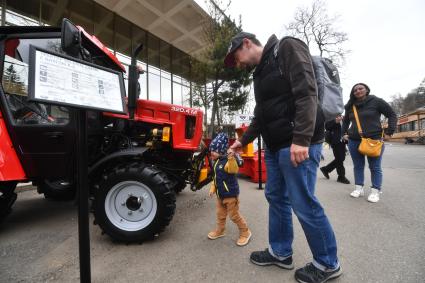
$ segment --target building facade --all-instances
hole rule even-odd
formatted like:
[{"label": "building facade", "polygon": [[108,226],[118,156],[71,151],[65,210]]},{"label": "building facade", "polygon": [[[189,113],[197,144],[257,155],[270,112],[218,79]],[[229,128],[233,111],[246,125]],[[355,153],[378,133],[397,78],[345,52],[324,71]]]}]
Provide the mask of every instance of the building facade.
[{"label": "building facade", "polygon": [[406,141],[409,139],[414,141],[422,137],[425,137],[425,108],[423,107],[409,113],[402,115],[398,118],[396,131],[393,136],[391,140],[396,141]]},{"label": "building facade", "polygon": [[67,18],[77,25],[81,26],[89,33],[94,35],[114,52],[117,57],[127,68],[130,63],[130,55],[138,44],[143,43],[145,47],[138,58],[139,63],[146,73],[140,77],[141,94],[139,98],[166,102],[179,105],[192,106],[192,87],[195,76],[191,69],[191,63],[197,53],[201,52],[205,45],[202,39],[202,25],[210,16],[192,0],[77,0],[0,0],[1,18],[1,25],[43,25],[60,26],[62,19]]}]

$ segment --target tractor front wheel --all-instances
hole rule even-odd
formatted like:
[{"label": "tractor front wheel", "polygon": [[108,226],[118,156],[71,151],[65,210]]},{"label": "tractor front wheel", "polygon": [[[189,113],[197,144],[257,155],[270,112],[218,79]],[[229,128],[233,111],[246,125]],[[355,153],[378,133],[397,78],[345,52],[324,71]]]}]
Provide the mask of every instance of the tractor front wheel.
[{"label": "tractor front wheel", "polygon": [[182,181],[178,181],[176,185],[174,186],[173,190],[174,190],[176,194],[178,194],[185,189],[186,185],[187,185],[186,182]]},{"label": "tractor front wheel", "polygon": [[151,239],[157,234],[163,231],[165,227],[169,224],[174,215],[176,198],[172,188],[172,184],[164,173],[155,167],[138,163],[127,165],[119,165],[103,175],[95,192],[94,207],[94,211],[96,222],[106,234],[116,240],[126,242],[141,242],[145,240]]}]

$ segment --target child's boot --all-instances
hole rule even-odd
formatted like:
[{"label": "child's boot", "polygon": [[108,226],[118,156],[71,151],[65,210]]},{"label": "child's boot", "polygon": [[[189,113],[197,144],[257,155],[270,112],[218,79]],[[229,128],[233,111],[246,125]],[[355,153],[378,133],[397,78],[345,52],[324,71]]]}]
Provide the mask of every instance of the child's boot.
[{"label": "child's boot", "polygon": [[250,231],[244,218],[243,218],[239,212],[239,202],[237,198],[234,198],[236,199],[228,200],[228,212],[231,219],[238,227],[239,229],[239,237],[236,243],[239,246],[243,246],[247,245],[252,235],[251,231]]},{"label": "child's boot", "polygon": [[244,228],[246,229],[240,229],[240,233],[239,238],[236,243],[239,246],[244,246],[248,244],[250,239],[252,235],[251,230],[250,232],[249,228]]},{"label": "child's boot", "polygon": [[216,225],[216,229],[208,233],[208,238],[212,240],[225,236],[225,226],[227,214],[227,210],[220,200],[218,199],[217,198],[216,208],[217,220]]},{"label": "child's boot", "polygon": [[221,237],[225,236],[225,229],[216,228],[216,229],[208,233],[208,238],[212,240],[214,240]]}]

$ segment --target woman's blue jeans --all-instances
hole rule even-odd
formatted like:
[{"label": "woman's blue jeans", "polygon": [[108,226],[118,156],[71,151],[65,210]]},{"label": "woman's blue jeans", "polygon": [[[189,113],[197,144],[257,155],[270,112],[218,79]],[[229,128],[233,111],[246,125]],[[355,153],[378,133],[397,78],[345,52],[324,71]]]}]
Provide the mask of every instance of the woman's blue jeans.
[{"label": "woman's blue jeans", "polygon": [[[349,139],[348,146],[353,163],[354,167],[354,172],[355,184],[363,186],[364,184],[364,176],[365,160],[365,156],[359,153],[358,148],[361,140],[355,140]],[[381,164],[383,154],[384,150],[384,145],[383,145],[380,157],[367,157],[368,162],[371,174],[372,187],[376,189],[381,190],[382,185],[383,175]]]},{"label": "woman's blue jeans", "polygon": [[314,194],[316,181],[317,170],[320,160],[322,145],[320,144],[310,145],[309,152],[309,158],[296,167],[293,166],[290,159],[290,147],[283,148],[276,152],[266,150],[265,155],[265,159],[267,171],[267,181],[265,189],[265,195],[269,203],[269,244],[273,254],[279,257],[287,257],[293,255],[292,244],[294,236],[293,235],[292,210],[298,218],[303,229],[313,256],[313,264],[319,268],[323,269],[325,268],[334,269],[339,266],[337,255],[337,246],[334,232],[322,207]]}]

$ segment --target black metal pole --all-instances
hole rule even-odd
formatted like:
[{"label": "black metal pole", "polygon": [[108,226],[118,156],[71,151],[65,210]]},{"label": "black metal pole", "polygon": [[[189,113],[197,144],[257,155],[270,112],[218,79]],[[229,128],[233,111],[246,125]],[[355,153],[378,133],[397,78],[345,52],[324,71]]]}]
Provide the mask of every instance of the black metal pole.
[{"label": "black metal pole", "polygon": [[79,242],[80,275],[80,282],[87,283],[91,282],[90,250],[89,218],[89,206],[88,177],[87,145],[87,118],[86,110],[78,110],[77,150],[76,154],[77,156],[77,169],[78,179],[77,183],[78,189],[78,220]]},{"label": "black metal pole", "polygon": [[261,139],[261,135],[259,135],[258,138],[258,163],[259,173],[258,171],[259,179],[259,188],[260,190],[264,189],[262,187],[262,152]]}]

